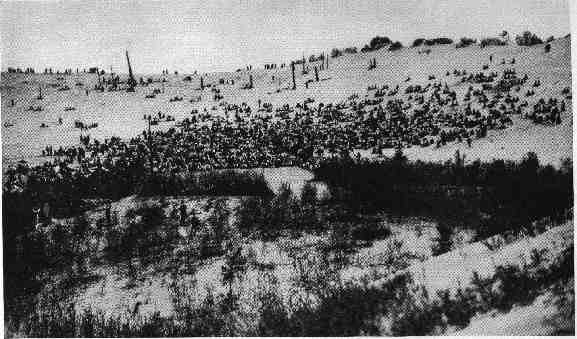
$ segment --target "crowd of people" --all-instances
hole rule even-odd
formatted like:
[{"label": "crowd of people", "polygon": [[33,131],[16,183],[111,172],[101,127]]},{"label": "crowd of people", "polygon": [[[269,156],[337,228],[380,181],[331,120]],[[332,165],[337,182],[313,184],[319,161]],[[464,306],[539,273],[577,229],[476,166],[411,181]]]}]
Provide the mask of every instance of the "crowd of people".
[{"label": "crowd of people", "polygon": [[[237,105],[221,100],[215,109],[221,112],[193,111],[190,118],[184,119],[168,130],[147,132],[128,140],[113,138],[100,142],[84,135],[80,146],[54,149],[50,145],[42,155],[59,157],[49,165],[69,169],[75,175],[88,175],[96,171],[113,171],[118,165],[128,169],[133,163],[146,164],[148,170],[163,176],[183,176],[198,171],[229,168],[246,168],[296,166],[313,168],[319,159],[335,156],[358,156],[361,149],[378,156],[386,148],[429,147],[441,147],[451,142],[463,142],[471,146],[475,139],[485,137],[489,130],[506,128],[512,124],[511,114],[531,119],[537,123],[560,123],[562,113],[565,109],[565,101],[558,103],[557,99],[539,100],[530,111],[526,100],[522,100],[516,94],[525,84],[529,77],[518,77],[513,69],[507,69],[499,75],[498,72],[470,74],[456,70],[446,73],[458,78],[469,85],[464,95],[460,95],[446,83],[433,77],[426,85],[406,83],[403,88],[386,84],[369,86],[365,96],[353,95],[339,103],[317,103],[310,98],[293,106],[286,104],[275,108],[271,103],[258,101],[258,108],[244,103]],[[158,117],[144,116],[149,120],[161,120],[165,115],[159,112]],[[63,175],[66,171],[61,171],[56,175]]]},{"label": "crowd of people", "polygon": [[534,122],[540,124],[561,124],[561,113],[566,111],[565,101],[561,100],[558,108],[558,99],[551,98],[546,102],[542,97],[533,107],[533,111],[528,112],[526,116]]}]

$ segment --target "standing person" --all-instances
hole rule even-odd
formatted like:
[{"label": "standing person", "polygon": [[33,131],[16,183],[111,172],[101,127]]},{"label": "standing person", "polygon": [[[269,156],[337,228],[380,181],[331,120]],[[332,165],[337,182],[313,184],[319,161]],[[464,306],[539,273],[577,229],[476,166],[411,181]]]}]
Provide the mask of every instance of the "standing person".
[{"label": "standing person", "polygon": [[180,213],[180,224],[183,225],[184,225],[185,222],[187,217],[187,210],[186,205],[182,202],[179,209]]},{"label": "standing person", "polygon": [[493,57],[492,53],[489,58],[490,59],[490,63],[492,63]]}]

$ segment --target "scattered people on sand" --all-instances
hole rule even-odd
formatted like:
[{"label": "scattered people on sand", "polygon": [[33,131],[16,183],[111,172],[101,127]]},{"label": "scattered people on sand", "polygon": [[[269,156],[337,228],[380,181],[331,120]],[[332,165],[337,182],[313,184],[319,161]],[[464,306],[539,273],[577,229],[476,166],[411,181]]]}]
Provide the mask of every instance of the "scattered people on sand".
[{"label": "scattered people on sand", "polygon": [[[55,156],[59,159],[51,165],[70,168],[62,174],[86,176],[99,171],[113,173],[120,168],[152,163],[157,173],[170,177],[198,171],[216,169],[295,166],[313,168],[323,158],[357,155],[362,149],[378,156],[386,149],[417,147],[442,147],[450,143],[464,143],[470,148],[475,139],[486,137],[490,130],[504,129],[512,124],[511,115],[517,115],[541,124],[559,124],[566,109],[565,100],[541,99],[532,107],[520,96],[522,88],[527,88],[528,75],[518,76],[514,69],[506,69],[501,72],[471,73],[454,69],[447,77],[456,77],[469,86],[463,95],[450,88],[445,80],[430,75],[426,83],[412,83],[409,75],[402,86],[386,84],[368,86],[366,96],[352,95],[342,102],[322,103],[309,98],[292,106],[288,104],[276,106],[259,98],[255,109],[246,103],[230,104],[220,98],[212,110],[192,110],[191,115],[167,130],[150,132],[145,130],[141,135],[125,140],[115,137],[102,141],[94,140],[88,135],[80,136],[81,146],[67,147],[54,150],[50,147],[41,152],[46,156]],[[155,115],[142,115],[153,126],[165,121],[175,121],[174,117],[160,112]],[[98,124],[75,121],[75,127],[85,131],[96,128]],[[537,79],[529,89],[534,95],[541,82]]]},{"label": "scattered people on sand", "polygon": [[82,131],[87,131],[91,129],[96,128],[98,127],[98,123],[92,123],[88,124],[81,121],[76,120],[74,124],[75,124],[75,128],[77,128],[81,130]]}]

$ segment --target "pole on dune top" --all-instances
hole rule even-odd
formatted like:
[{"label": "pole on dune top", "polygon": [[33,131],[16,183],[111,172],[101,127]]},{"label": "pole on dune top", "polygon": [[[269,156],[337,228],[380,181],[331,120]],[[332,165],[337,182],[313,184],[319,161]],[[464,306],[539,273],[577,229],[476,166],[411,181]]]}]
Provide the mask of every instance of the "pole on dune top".
[{"label": "pole on dune top", "polygon": [[294,60],[292,63],[291,61],[291,65],[292,79],[293,85],[292,89],[295,90],[296,90],[295,72]]},{"label": "pole on dune top", "polygon": [[126,55],[129,73],[128,86],[129,86],[127,90],[129,92],[134,92],[134,89],[136,85],[136,81],[134,78],[133,73],[130,62],[128,54],[128,51],[126,51]]}]

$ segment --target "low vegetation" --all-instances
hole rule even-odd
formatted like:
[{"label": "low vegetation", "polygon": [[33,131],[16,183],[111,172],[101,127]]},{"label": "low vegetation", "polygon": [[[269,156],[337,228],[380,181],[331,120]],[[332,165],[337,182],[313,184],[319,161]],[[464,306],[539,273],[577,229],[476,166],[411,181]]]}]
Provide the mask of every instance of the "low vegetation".
[{"label": "low vegetation", "polygon": [[[124,197],[135,194],[147,196],[156,195],[177,195],[181,194],[194,195],[266,195],[271,193],[262,174],[249,171],[244,172],[231,170],[199,172],[187,175],[165,174],[148,174],[144,160],[130,167],[126,167],[119,163],[114,166],[112,171],[95,171],[88,176],[54,176],[56,180],[48,181],[42,179],[44,175],[42,168],[32,168],[21,165],[5,173],[3,196],[4,203],[10,206],[20,206],[13,212],[28,220],[32,220],[32,208],[41,204],[48,203],[51,209],[51,215],[61,217],[75,215],[86,209],[85,199],[104,199],[117,200]],[[69,170],[65,165],[59,170],[64,172]],[[6,217],[16,218],[10,214]],[[21,181],[25,178],[25,184]]]},{"label": "low vegetation", "polygon": [[465,37],[464,37],[460,39],[460,41],[456,44],[456,48],[463,48],[477,43],[477,41],[478,40]]},{"label": "low vegetation", "polygon": [[333,48],[331,52],[331,56],[332,58],[336,58],[341,56],[345,54],[356,54],[357,52],[357,48],[353,46],[354,47],[347,47],[343,49]]},{"label": "low vegetation", "polygon": [[503,46],[507,45],[507,42],[501,39],[497,38],[483,38],[480,43],[480,47],[483,48],[490,46]]},{"label": "low vegetation", "polygon": [[452,44],[453,40],[449,38],[443,37],[439,37],[441,38],[437,38],[429,39],[421,38],[415,39],[412,45],[412,47],[417,47],[425,45],[426,46],[443,45]]},{"label": "low vegetation", "polygon": [[516,36],[515,40],[518,46],[531,46],[539,44],[541,44],[544,42],[537,35],[529,31],[525,31],[519,35]]},{"label": "low vegetation", "polygon": [[[317,300],[316,305],[298,303],[285,305],[273,287],[261,292],[253,307],[257,310],[257,319],[240,326],[242,313],[226,295],[209,295],[200,306],[192,308],[183,301],[174,317],[163,318],[157,313],[147,317],[134,319],[108,318],[96,311],[87,310],[80,315],[76,314],[72,306],[62,309],[48,303],[42,313],[34,313],[22,327],[23,331],[35,337],[103,336],[107,337],[124,336],[231,336],[235,335],[252,336],[335,336],[380,335],[407,336],[441,334],[449,328],[457,329],[466,327],[473,316],[495,309],[506,312],[515,306],[530,305],[539,294],[546,290],[558,290],[560,286],[570,284],[573,278],[573,247],[569,247],[555,260],[543,265],[542,254],[534,254],[530,263],[521,266],[511,265],[496,267],[494,277],[482,278],[475,274],[469,286],[452,291],[448,290],[439,291],[436,296],[430,296],[425,289],[415,284],[409,274],[401,274],[379,286],[360,285],[335,281],[333,285],[319,292],[311,292]],[[558,307],[572,307],[564,303],[565,294],[556,297]]]},{"label": "low vegetation", "polygon": [[361,52],[364,53],[378,50],[382,48],[390,45],[393,43],[391,39],[387,37],[375,36],[377,37],[372,38],[370,42],[361,49]]},{"label": "low vegetation", "polygon": [[393,43],[389,46],[389,50],[392,51],[398,50],[403,48],[403,46],[401,42],[397,41]]}]

